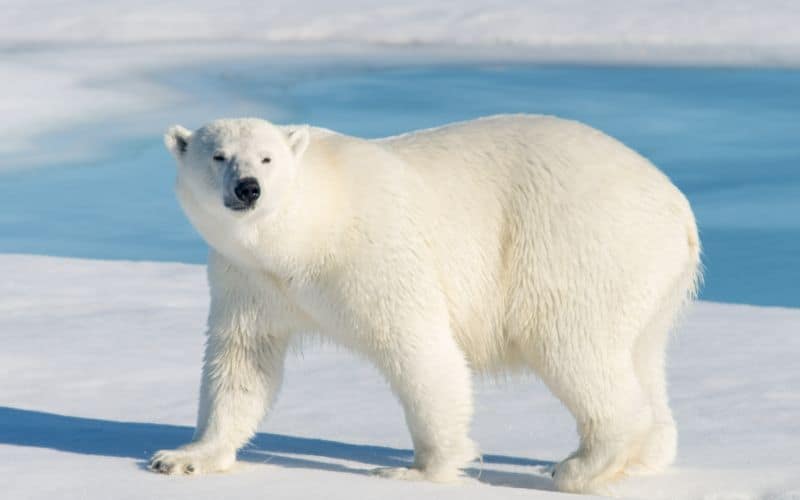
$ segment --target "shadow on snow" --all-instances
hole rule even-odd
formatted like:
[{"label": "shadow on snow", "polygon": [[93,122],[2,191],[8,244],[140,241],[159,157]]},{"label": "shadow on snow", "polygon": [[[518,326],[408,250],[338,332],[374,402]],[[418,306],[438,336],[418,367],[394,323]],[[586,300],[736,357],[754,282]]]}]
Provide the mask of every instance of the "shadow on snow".
[{"label": "shadow on snow", "polygon": [[[73,453],[129,458],[138,460],[138,464],[143,470],[151,454],[158,450],[175,448],[189,441],[194,433],[192,427],[147,423],[121,422],[64,415],[0,406],[0,444],[46,448]],[[414,457],[411,450],[267,433],[258,433],[238,455],[239,460],[255,463],[267,463],[283,467],[312,469],[364,475],[369,473],[371,467],[391,467],[408,466]],[[468,475],[484,483],[501,486],[550,490],[554,488],[548,474],[553,462],[525,458],[490,454],[482,456],[482,461],[465,470]],[[491,465],[529,466],[533,468],[530,474],[492,469]],[[364,463],[368,468],[358,468],[327,459]]]}]

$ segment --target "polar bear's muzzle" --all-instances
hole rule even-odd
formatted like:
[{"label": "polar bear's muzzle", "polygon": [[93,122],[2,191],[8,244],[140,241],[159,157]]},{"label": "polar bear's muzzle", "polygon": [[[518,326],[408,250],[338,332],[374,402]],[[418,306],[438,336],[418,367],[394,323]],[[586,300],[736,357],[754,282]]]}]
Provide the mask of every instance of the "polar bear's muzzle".
[{"label": "polar bear's muzzle", "polygon": [[237,180],[233,186],[232,193],[233,197],[226,194],[224,202],[226,207],[236,211],[241,211],[251,209],[254,207],[261,194],[261,189],[258,180],[253,177],[248,177]]}]

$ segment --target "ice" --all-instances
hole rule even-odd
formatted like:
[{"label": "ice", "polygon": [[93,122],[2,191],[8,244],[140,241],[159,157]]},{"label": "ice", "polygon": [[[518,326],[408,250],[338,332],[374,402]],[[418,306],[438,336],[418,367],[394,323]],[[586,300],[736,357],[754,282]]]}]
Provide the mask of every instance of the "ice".
[{"label": "ice", "polygon": [[[157,449],[174,447],[191,438],[197,400],[207,299],[204,266],[167,263],[85,260],[5,254],[0,257],[0,329],[5,343],[0,356],[5,375],[0,379],[0,488],[5,498],[47,499],[164,498],[312,498],[407,498],[414,495],[441,498],[561,498],[553,491],[547,468],[578,445],[573,420],[546,388],[532,377],[513,376],[505,380],[477,380],[473,434],[485,457],[471,465],[465,484],[445,485],[387,480],[366,475],[372,468],[408,464],[412,456],[400,407],[375,369],[343,350],[311,343],[290,359],[280,400],[250,445],[240,454],[240,464],[231,473],[197,477],[164,477],[145,470],[146,459]],[[701,498],[794,500],[800,490],[800,465],[796,453],[800,443],[800,368],[796,360],[800,347],[800,310],[762,307],[698,303],[672,338],[669,360],[670,391],[681,438],[677,464],[665,474],[626,479],[611,490],[617,497],[675,500]]]}]

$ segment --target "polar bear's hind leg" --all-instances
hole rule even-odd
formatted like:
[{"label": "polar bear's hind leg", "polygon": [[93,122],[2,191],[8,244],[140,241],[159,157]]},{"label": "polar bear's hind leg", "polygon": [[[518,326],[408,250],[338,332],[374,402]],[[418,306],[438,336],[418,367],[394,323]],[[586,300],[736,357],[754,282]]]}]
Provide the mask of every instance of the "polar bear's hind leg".
[{"label": "polar bear's hind leg", "polygon": [[699,277],[699,248],[690,248],[693,252],[688,267],[679,277],[670,293],[636,341],[633,353],[633,359],[639,381],[648,397],[654,418],[653,424],[630,462],[629,472],[636,473],[660,472],[674,461],[677,451],[677,428],[669,404],[667,388],[665,356],[670,333],[678,316],[695,294]]},{"label": "polar bear's hind leg", "polygon": [[[555,467],[554,478],[556,486],[560,491],[573,492],[602,492],[605,485],[623,474],[633,451],[638,449],[647,432],[652,426],[653,416],[647,395],[641,386],[632,362],[631,349],[612,352],[598,344],[587,349],[586,342],[591,342],[591,335],[581,335],[585,342],[565,342],[550,346],[549,356],[563,361],[559,363],[545,364],[545,368],[537,370],[554,394],[565,404],[577,421],[580,444],[579,449]],[[575,364],[581,364],[581,370],[574,369]]]}]

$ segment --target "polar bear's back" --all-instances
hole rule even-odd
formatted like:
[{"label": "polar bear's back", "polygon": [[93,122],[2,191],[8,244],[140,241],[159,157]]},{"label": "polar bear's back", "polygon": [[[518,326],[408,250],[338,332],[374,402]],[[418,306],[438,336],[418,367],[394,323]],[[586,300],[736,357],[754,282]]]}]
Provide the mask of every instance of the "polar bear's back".
[{"label": "polar bear's back", "polygon": [[538,184],[571,180],[567,188],[578,188],[581,178],[614,172],[626,174],[640,180],[645,178],[666,180],[664,176],[644,158],[612,137],[579,122],[543,115],[498,115],[390,137],[376,141],[403,158],[423,176],[451,175],[470,180],[519,185],[527,181]]},{"label": "polar bear's back", "polygon": [[456,203],[461,196],[466,204],[489,193],[503,204],[530,203],[530,208],[575,202],[585,204],[598,203],[627,189],[646,195],[653,191],[662,192],[656,201],[665,201],[665,197],[684,204],[683,196],[660,171],[644,158],[612,137],[581,123],[549,116],[531,115],[499,115],[391,137],[377,141],[405,161],[438,196],[446,196]]},{"label": "polar bear's back", "polygon": [[[685,198],[659,170],[637,153],[607,135],[580,123],[546,116],[514,115],[485,118],[375,141],[404,160],[410,170],[421,179],[428,218],[419,225],[426,228],[438,261],[457,335],[476,366],[492,365],[499,356],[507,366],[520,339],[569,328],[571,311],[576,328],[593,324],[587,316],[597,319],[594,329],[619,329],[623,311],[638,310],[634,316],[647,319],[679,277],[688,274],[693,282],[699,254],[694,217]],[[504,335],[486,335],[487,331],[502,331]]]}]

